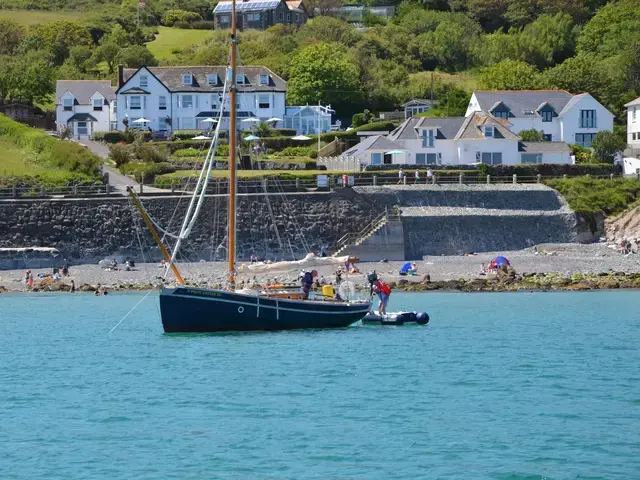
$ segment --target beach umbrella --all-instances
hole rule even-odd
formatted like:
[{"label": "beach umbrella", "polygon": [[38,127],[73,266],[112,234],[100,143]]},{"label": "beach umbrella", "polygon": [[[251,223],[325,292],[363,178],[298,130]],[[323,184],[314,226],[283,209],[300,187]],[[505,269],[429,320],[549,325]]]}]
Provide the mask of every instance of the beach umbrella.
[{"label": "beach umbrella", "polygon": [[504,264],[506,265],[510,265],[510,263],[508,259],[506,257],[502,256],[497,256],[499,257],[494,258],[491,263],[495,265],[500,265]]},{"label": "beach umbrella", "polygon": [[282,119],[281,118],[273,117],[268,119],[267,118],[266,122],[275,122],[282,121]]},{"label": "beach umbrella", "polygon": [[303,135],[299,135],[297,136],[291,137],[292,140],[298,141],[302,141],[311,140],[311,138],[307,136]]},{"label": "beach umbrella", "polygon": [[260,123],[260,119],[255,117],[251,117],[241,120],[241,122],[250,123]]},{"label": "beach umbrella", "polygon": [[218,123],[216,122],[218,121],[211,117],[209,117],[202,120],[200,121],[203,123]]},{"label": "beach umbrella", "polygon": [[260,138],[260,137],[253,135],[249,135],[246,137],[244,137],[244,140],[247,141],[252,141],[259,140]]},{"label": "beach umbrella", "polygon": [[151,121],[145,118],[139,118],[137,119],[132,121],[132,123],[137,124],[141,124],[150,122]]},{"label": "beach umbrella", "polygon": [[195,137],[192,137],[193,140],[206,140],[210,139],[210,137],[203,135],[199,135]]}]

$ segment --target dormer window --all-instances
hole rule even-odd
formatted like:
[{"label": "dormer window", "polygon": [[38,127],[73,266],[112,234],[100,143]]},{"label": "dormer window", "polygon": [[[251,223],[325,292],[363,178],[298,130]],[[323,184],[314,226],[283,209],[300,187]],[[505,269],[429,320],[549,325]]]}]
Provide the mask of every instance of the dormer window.
[{"label": "dormer window", "polygon": [[64,98],[63,101],[63,110],[66,111],[71,111],[73,110],[74,100],[73,98]]},{"label": "dormer window", "polygon": [[433,129],[423,129],[421,131],[422,143],[422,147],[426,148],[430,148],[434,147],[435,141],[435,133]]},{"label": "dormer window", "polygon": [[193,84],[193,78],[192,74],[188,73],[184,74],[182,74],[182,84],[185,85],[189,85],[189,86]]},{"label": "dormer window", "polygon": [[260,85],[268,85],[269,83],[269,75],[267,74],[260,74],[259,81],[260,81]]},{"label": "dormer window", "polygon": [[494,126],[484,126],[484,137],[487,138],[493,138],[494,136]]},{"label": "dormer window", "polygon": [[139,86],[142,87],[148,87],[148,75],[140,75],[139,80],[140,81]]},{"label": "dormer window", "polygon": [[217,86],[218,82],[218,78],[217,74],[207,74],[207,81],[209,86]]},{"label": "dormer window", "polygon": [[244,73],[239,73],[237,74],[236,75],[236,84],[244,84],[245,82],[245,77]]},{"label": "dormer window", "polygon": [[541,114],[542,122],[552,122],[553,116],[553,112],[550,110],[544,110],[546,111],[542,111]]},{"label": "dormer window", "polygon": [[494,111],[493,114],[493,116],[497,118],[508,119],[509,117],[509,111]]},{"label": "dormer window", "polygon": [[96,111],[101,111],[103,107],[103,103],[104,103],[102,98],[94,98],[93,101],[93,110]]}]

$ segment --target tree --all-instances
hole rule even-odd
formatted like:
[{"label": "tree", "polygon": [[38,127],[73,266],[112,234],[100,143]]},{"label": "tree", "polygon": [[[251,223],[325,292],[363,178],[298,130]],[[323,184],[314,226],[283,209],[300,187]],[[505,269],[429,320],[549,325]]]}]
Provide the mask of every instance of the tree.
[{"label": "tree", "polygon": [[303,48],[292,60],[290,68],[290,77],[288,85],[288,101],[295,105],[316,104],[320,102],[324,104],[332,104],[338,112],[348,112],[353,109],[353,106],[362,100],[362,93],[358,78],[358,71],[348,56],[339,45],[333,44],[320,43]]},{"label": "tree", "polygon": [[540,83],[540,74],[536,68],[522,61],[510,60],[505,60],[492,66],[482,69],[480,76],[480,80],[484,88],[499,90],[522,90],[537,89]]},{"label": "tree", "polygon": [[599,54],[600,58],[615,55],[629,48],[640,43],[640,3],[636,0],[622,0],[610,3],[599,9],[597,14],[585,25],[578,39],[578,51],[584,53]]},{"label": "tree", "polygon": [[485,31],[492,32],[500,28],[504,27],[505,23],[504,15],[507,10],[507,4],[505,0],[468,0],[468,12],[471,17],[480,23]]},{"label": "tree", "polygon": [[351,46],[355,44],[358,38],[355,28],[343,20],[336,18],[324,16],[319,16],[311,20],[302,26],[296,36],[302,43],[315,43],[319,42],[330,43],[336,42],[346,46]]},{"label": "tree", "polygon": [[25,31],[23,27],[16,22],[8,19],[0,18],[0,55],[14,55],[19,46],[22,42],[25,36]]},{"label": "tree", "polygon": [[523,141],[532,142],[539,142],[546,141],[544,134],[544,131],[541,130],[539,131],[534,128],[526,130],[521,130],[518,134]]},{"label": "tree", "polygon": [[606,163],[613,163],[617,154],[623,151],[626,147],[626,142],[617,135],[610,131],[600,131],[595,137],[592,142],[593,154],[597,162]]},{"label": "tree", "polygon": [[93,40],[87,28],[83,25],[68,21],[57,21],[37,27],[37,34],[40,38],[42,43],[39,48],[48,52],[50,61],[57,66],[62,65],[68,56],[71,48],[77,46],[84,45],[89,46],[93,44]]},{"label": "tree", "polygon": [[132,45],[120,51],[119,58],[123,65],[128,68],[138,68],[144,66],[155,66],[159,64],[151,52],[143,45]]}]

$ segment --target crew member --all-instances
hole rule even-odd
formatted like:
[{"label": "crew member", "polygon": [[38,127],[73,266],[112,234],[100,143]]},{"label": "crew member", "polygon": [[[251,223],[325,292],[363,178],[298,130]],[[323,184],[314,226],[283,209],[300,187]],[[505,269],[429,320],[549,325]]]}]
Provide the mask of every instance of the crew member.
[{"label": "crew member", "polygon": [[373,292],[378,294],[379,300],[378,313],[381,315],[386,315],[386,309],[391,292],[391,288],[385,283],[383,281],[377,280],[373,285]]}]

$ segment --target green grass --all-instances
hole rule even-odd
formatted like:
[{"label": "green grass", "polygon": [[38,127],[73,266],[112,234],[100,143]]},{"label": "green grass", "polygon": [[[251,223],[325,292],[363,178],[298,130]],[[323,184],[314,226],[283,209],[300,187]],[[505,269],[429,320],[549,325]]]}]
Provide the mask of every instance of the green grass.
[{"label": "green grass", "polygon": [[159,32],[156,36],[155,40],[147,44],[149,51],[159,60],[170,58],[175,54],[171,53],[175,50],[183,49],[192,45],[198,44],[213,34],[210,30],[182,29],[160,26],[158,28]]},{"label": "green grass", "polygon": [[15,176],[32,175],[50,170],[33,162],[33,157],[9,141],[0,138],[0,175],[7,176]]},{"label": "green grass", "polygon": [[79,11],[52,11],[30,10],[0,10],[0,18],[6,18],[14,20],[19,23],[26,26],[41,24],[46,24],[57,21],[65,20],[83,23],[87,17],[87,13]]},{"label": "green grass", "polygon": [[[463,72],[456,74],[450,74],[442,72],[434,72],[434,77],[435,81],[439,81],[445,83],[450,83],[467,91],[477,90],[479,87],[479,81],[477,77],[474,73],[469,71],[470,72]],[[431,72],[427,71],[410,74],[410,84],[415,84],[428,85],[431,81]]]}]

